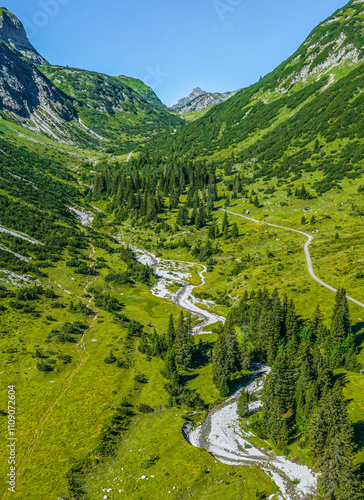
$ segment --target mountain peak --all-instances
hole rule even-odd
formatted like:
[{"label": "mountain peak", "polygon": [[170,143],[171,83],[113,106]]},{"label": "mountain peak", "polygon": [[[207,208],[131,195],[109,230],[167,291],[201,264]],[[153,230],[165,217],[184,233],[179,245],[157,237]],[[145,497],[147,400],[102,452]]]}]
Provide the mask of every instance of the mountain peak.
[{"label": "mountain peak", "polygon": [[36,64],[43,64],[45,61],[38,53],[29,40],[24,27],[20,20],[6,8],[2,7],[0,10],[0,40],[6,43],[14,49],[15,49],[32,62]]},{"label": "mountain peak", "polygon": [[189,97],[192,98],[198,97],[198,96],[206,94],[206,91],[202,90],[200,87],[195,87],[197,88],[194,88]]},{"label": "mountain peak", "polygon": [[209,93],[203,90],[199,87],[195,87],[192,91],[189,96],[178,100],[177,104],[170,108],[178,113],[188,113],[197,111],[201,111],[215,105],[223,102],[233,96],[237,91],[232,92],[218,93]]}]

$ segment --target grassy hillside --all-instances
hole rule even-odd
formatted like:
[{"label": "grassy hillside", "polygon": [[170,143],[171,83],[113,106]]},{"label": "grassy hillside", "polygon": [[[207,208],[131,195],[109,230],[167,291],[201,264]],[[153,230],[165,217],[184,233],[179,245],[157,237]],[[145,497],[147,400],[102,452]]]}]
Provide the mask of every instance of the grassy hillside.
[{"label": "grassy hillside", "polygon": [[[197,494],[207,491],[215,495],[221,491],[221,480],[233,498],[250,498],[259,488],[271,494],[277,489],[261,471],[256,470],[246,479],[242,471],[236,477],[234,468],[215,463],[211,457],[189,447],[179,434],[187,408],[169,409],[161,371],[162,360],[149,361],[136,349],[140,341],[138,329],[129,347],[128,330],[133,321],[151,335],[155,327],[160,333],[167,329],[169,312],[177,319],[179,311],[171,302],[151,296],[149,278],[138,274],[141,267],[132,266],[115,241],[98,232],[99,222],[95,223],[95,230],[78,227],[68,205],[84,205],[83,195],[74,173],[62,164],[47,159],[23,147],[15,147],[3,138],[0,143],[2,154],[1,192],[3,208],[2,225],[15,234],[1,233],[1,297],[0,344],[3,386],[15,384],[17,397],[18,474],[16,498],[47,498],[51,495],[65,496],[76,477],[77,463],[84,464],[91,450],[99,447],[103,429],[112,419],[117,408],[128,400],[133,406],[131,441],[141,449],[144,425],[168,428],[170,452],[164,453],[162,441],[150,441],[148,453],[164,456],[157,466],[162,475],[153,487],[166,493],[178,480],[180,490]],[[210,381],[210,369],[198,367],[187,376],[199,378],[193,385],[211,405],[220,398]],[[138,475],[139,460],[136,456],[136,461],[128,462],[123,458],[123,464],[129,467],[129,497],[137,495],[132,478]],[[180,466],[180,453],[184,453],[194,465],[194,473],[182,480]],[[6,391],[2,393],[0,426],[5,434],[6,424]],[[110,274],[128,272],[128,278],[122,286],[107,279]],[[93,471],[107,484],[104,468],[111,465],[104,458]],[[128,355],[129,365],[105,363],[111,351],[122,361]],[[140,409],[143,404],[154,408],[154,414],[146,417]],[[149,383],[139,382],[138,374],[146,374]],[[92,481],[87,487],[93,499],[95,485]],[[1,491],[5,491],[5,474],[1,474]],[[123,448],[117,445],[115,452],[123,454]]]},{"label": "grassy hillside", "polygon": [[[350,171],[361,168],[362,150],[361,142],[362,136],[363,38],[361,29],[362,15],[361,3],[352,1],[315,29],[295,54],[259,82],[241,91],[226,102],[212,109],[200,119],[191,124],[176,137],[156,144],[155,149],[168,155],[175,154],[191,159],[202,157],[224,162],[232,158],[257,162],[257,176],[285,176],[287,171],[296,172],[301,169],[325,169],[327,185]],[[338,149],[343,150],[342,156],[336,155]]]},{"label": "grassy hillside", "polygon": [[[336,294],[310,277],[304,252],[306,233],[314,237],[309,249],[316,275],[336,290],[344,288],[349,296],[364,303],[363,242],[364,199],[363,128],[362,2],[352,1],[319,26],[292,57],[264,79],[199,117],[171,136],[183,121],[166,110],[152,91],[139,80],[47,65],[40,70],[67,96],[85,126],[98,134],[90,149],[57,143],[8,120],[0,120],[0,378],[2,385],[0,404],[0,433],[7,436],[7,386],[16,385],[17,494],[6,493],[7,449],[1,447],[0,491],[3,499],[47,500],[61,498],[88,500],[125,498],[214,499],[279,499],[278,487],[261,468],[221,463],[205,450],[189,445],[182,434],[183,425],[198,426],[210,411],[249,379],[253,362],[270,363],[275,374],[281,359],[290,358],[287,388],[311,359],[321,368],[327,392],[340,394],[337,416],[350,421],[342,450],[350,449],[345,459],[358,465],[357,479],[364,485],[363,376],[359,373],[364,364],[362,307],[349,301],[349,314],[335,345],[333,314]],[[311,387],[304,421],[297,418],[299,406],[277,409],[278,426],[284,421],[286,440],[263,427],[268,408],[239,422],[256,446],[321,471],[307,429],[325,397]],[[189,281],[198,306],[228,318],[225,327],[213,325],[212,332],[190,337],[196,317],[181,318],[181,309],[152,289],[159,282],[150,269],[137,262],[127,243],[154,253],[174,275],[167,288],[172,293],[182,289],[173,261],[189,263]],[[154,135],[164,135],[130,159],[127,155]],[[229,359],[227,376],[217,377],[220,359]],[[312,320],[320,305],[320,332]],[[284,305],[274,318],[277,302],[278,292]],[[176,327],[171,333],[170,314]],[[278,327],[278,341],[271,348]],[[287,333],[293,323],[291,339]]]},{"label": "grassy hillside", "polygon": [[[211,222],[199,230],[192,224],[175,229],[180,204],[171,210],[168,195],[158,225],[139,219],[119,221],[111,211],[107,193],[93,200],[78,184],[77,160],[69,159],[68,167],[43,157],[47,146],[41,146],[42,156],[10,144],[3,138],[1,145],[3,153],[2,195],[10,206],[2,225],[39,240],[53,254],[43,260],[39,247],[18,237],[2,235],[2,245],[32,260],[27,263],[17,258],[10,260],[2,257],[2,268],[20,276],[27,274],[40,281],[32,284],[3,278],[1,342],[4,384],[15,383],[17,387],[19,428],[19,465],[18,498],[45,498],[70,495],[69,491],[82,487],[87,498],[102,498],[104,489],[113,487],[113,498],[139,498],[147,493],[168,498],[218,498],[222,491],[231,498],[252,498],[261,491],[268,496],[277,491],[275,485],[258,469],[223,465],[201,450],[189,446],[182,437],[181,429],[186,418],[199,421],[207,413],[205,408],[194,416],[186,405],[169,407],[161,358],[147,356],[139,352],[141,338],[137,329],[130,342],[128,330],[132,320],[140,323],[151,337],[155,327],[160,335],[166,331],[170,312],[177,322],[179,310],[167,300],[156,298],[149,290],[153,280],[143,283],[108,234],[151,250],[166,258],[209,265],[206,284],[195,293],[215,302],[214,310],[224,316],[243,294],[266,286],[270,290],[277,288],[295,300],[298,314],[308,319],[319,302],[326,317],[331,315],[334,294],[312,281],[306,270],[303,253],[304,237],[229,216],[229,237],[222,236],[223,211],[211,212],[220,230],[216,241],[220,251],[212,258],[193,249],[205,245]],[[317,275],[335,287],[345,286],[349,293],[360,300],[363,291],[361,272],[361,219],[364,213],[360,185],[364,179],[343,181],[341,186],[319,196],[312,189],[320,176],[320,172],[307,172],[290,184],[254,178],[254,170],[236,162],[232,168],[216,167],[217,190],[216,210],[226,204],[226,194],[230,195],[230,210],[239,214],[249,210],[252,217],[314,234],[312,257]],[[340,370],[359,447],[355,460],[362,465],[361,405],[360,377],[356,371]],[[198,391],[208,408],[222,398],[212,381],[212,365],[209,361],[184,372],[189,388]],[[112,455],[103,456],[99,450],[106,429],[114,424],[123,415],[118,441],[112,443]],[[79,228],[67,205],[82,205],[96,216],[93,228]],[[351,306],[351,318],[359,347],[361,340],[362,318],[360,308]],[[131,279],[123,284],[109,280],[108,275],[129,270]],[[287,453],[311,464],[308,454],[292,444]],[[216,333],[200,337],[204,345],[213,344],[218,337]],[[128,358],[128,365],[105,362],[111,351],[118,361]],[[106,218],[98,217],[93,206],[106,211]],[[302,183],[311,196],[301,200]],[[239,235],[231,236],[232,224],[237,222]],[[183,205],[188,198],[185,191],[179,200]],[[49,195],[44,197],[43,183],[47,183]],[[147,406],[153,409],[152,413],[142,413]],[[66,238],[58,225],[69,232]],[[30,263],[35,269],[22,268]],[[47,226],[49,216],[53,227]],[[37,406],[29,404],[36,398]]]},{"label": "grassy hillside", "polygon": [[145,97],[139,91],[145,87],[141,82],[137,85],[138,89],[134,90],[121,78],[116,78],[93,72],[71,68],[65,68],[57,66],[42,66],[41,71],[61,90],[69,97],[78,115],[86,127],[95,133],[98,144],[109,152],[120,154],[124,152],[129,152],[137,145],[144,142],[154,136],[166,132],[171,132],[183,122],[173,115],[157,101],[153,102]]},{"label": "grassy hillside", "polygon": [[165,109],[165,106],[160,100],[152,89],[139,79],[126,76],[122,75],[115,78],[134,90],[146,100],[150,103],[161,107]]}]

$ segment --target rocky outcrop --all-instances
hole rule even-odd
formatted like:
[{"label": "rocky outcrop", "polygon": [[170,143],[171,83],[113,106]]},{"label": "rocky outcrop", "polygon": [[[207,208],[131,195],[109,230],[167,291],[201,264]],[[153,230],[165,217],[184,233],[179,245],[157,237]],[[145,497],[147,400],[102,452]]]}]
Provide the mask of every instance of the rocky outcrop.
[{"label": "rocky outcrop", "polygon": [[18,56],[4,43],[0,43],[0,110],[7,112],[10,117],[19,122],[23,123],[32,116],[36,109],[40,107],[53,112],[63,119],[69,121],[74,118],[74,113],[66,105],[65,100],[60,93],[42,73],[34,66],[29,64]]},{"label": "rocky outcrop", "polygon": [[0,8],[0,40],[8,44],[22,55],[35,64],[42,64],[46,63],[45,59],[38,53],[29,40],[23,25],[18,18],[4,8]]},{"label": "rocky outcrop", "polygon": [[165,108],[147,86],[140,81],[131,78],[127,84],[117,78],[93,72],[50,65],[35,49],[29,41],[25,30],[21,22],[5,8],[0,8],[0,111],[3,118],[9,118],[18,122],[30,129],[60,142],[75,145],[94,146],[103,144],[108,140],[119,140],[120,136],[140,139],[143,133],[148,139],[155,133],[175,129],[175,125],[180,125],[181,120]]},{"label": "rocky outcrop", "polygon": [[238,91],[229,92],[223,93],[209,93],[198,87],[193,90],[189,96],[181,99],[179,99],[178,103],[170,108],[174,111],[181,114],[186,113],[201,111],[210,107],[221,103],[225,101],[237,93]]},{"label": "rocky outcrop", "polygon": [[184,98],[179,99],[177,104],[171,107],[172,111],[173,110],[179,111],[182,108],[186,106],[197,98],[203,95],[208,94],[204,91],[198,87],[194,89],[193,89],[189,96]]}]

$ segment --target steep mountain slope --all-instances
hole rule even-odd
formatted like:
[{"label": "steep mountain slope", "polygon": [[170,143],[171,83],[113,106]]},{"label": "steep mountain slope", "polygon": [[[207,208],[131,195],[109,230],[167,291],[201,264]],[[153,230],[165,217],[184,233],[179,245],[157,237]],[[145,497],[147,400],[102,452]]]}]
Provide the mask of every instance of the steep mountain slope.
[{"label": "steep mountain slope", "polygon": [[3,118],[15,120],[30,129],[57,141],[70,144],[80,143],[97,145],[100,141],[96,134],[85,129],[79,122],[76,110],[68,96],[55,87],[39,70],[42,66],[35,66],[22,57],[19,52],[12,51],[6,43],[0,41],[0,110]]},{"label": "steep mountain slope", "polygon": [[66,103],[66,96],[61,93],[48,81],[44,77],[36,67],[27,63],[24,59],[20,57],[14,52],[4,43],[0,41],[0,60],[1,64],[0,73],[0,81],[1,109],[9,114],[15,120],[24,122],[28,119],[31,119],[39,107],[58,114],[64,120],[69,121],[73,119],[74,115],[71,109],[67,108]]},{"label": "steep mountain slope", "polygon": [[144,141],[146,136],[150,137],[159,133],[169,131],[173,127],[177,127],[181,124],[181,120],[173,115],[160,103],[153,104],[118,78],[94,72],[72,68],[44,65],[41,69],[44,75],[68,97],[82,124],[105,139],[113,141],[121,138],[125,140],[132,139],[139,141]]},{"label": "steep mountain slope", "polygon": [[[352,0],[315,29],[294,55],[255,85],[241,91],[226,102],[211,110],[203,117],[189,126],[171,141],[164,141],[164,152],[173,151],[191,158],[203,156],[226,160],[233,152],[237,160],[255,162],[255,176],[286,176],[290,170],[296,174],[302,168],[310,169],[323,168],[327,178],[338,179],[345,173],[362,168],[363,154],[362,140],[363,120],[363,0]],[[340,156],[336,155],[338,147],[343,150]]]},{"label": "steep mountain slope", "polygon": [[3,118],[10,118],[41,134],[63,143],[106,148],[110,151],[129,151],[135,142],[140,143],[161,132],[171,132],[183,122],[168,111],[149,88],[140,82],[130,80],[125,83],[120,79],[92,72],[49,65],[36,51],[27,38],[23,25],[15,16],[5,9],[0,9],[0,108]]},{"label": "steep mountain slope", "polygon": [[238,92],[238,89],[237,91],[221,93],[209,93],[197,87],[193,90],[189,96],[181,99],[179,99],[178,103],[170,108],[171,109],[179,114],[195,112],[204,110],[208,108],[226,101]]},{"label": "steep mountain slope", "polygon": [[0,8],[0,40],[6,42],[14,49],[34,64],[42,64],[46,62],[44,58],[39,54],[30,42],[25,31],[24,27],[17,17],[10,12],[5,8]]},{"label": "steep mountain slope", "polygon": [[[305,486],[307,474],[295,474],[305,464],[314,470],[319,482],[336,480],[341,490],[336,498],[357,500],[352,460],[364,469],[363,411],[364,400],[363,310],[358,304],[350,304],[351,319],[343,292],[339,293],[333,310],[334,293],[309,276],[304,251],[306,232],[310,234],[312,263],[318,276],[334,288],[344,287],[349,295],[364,303],[364,213],[363,130],[363,71],[361,49],[361,13],[354,15],[353,33],[340,46],[334,41],[328,67],[309,66],[311,38],[296,63],[292,60],[254,86],[207,112],[206,118],[169,138],[170,130],[182,120],[171,116],[148,87],[138,80],[55,66],[29,64],[23,54],[6,42],[0,43],[3,118],[0,125],[0,387],[16,386],[17,444],[16,499],[172,498],[222,498],[242,500],[282,498],[273,480],[285,484],[280,466],[269,476],[260,467],[284,454],[293,474],[286,485],[290,498],[303,498],[293,490]],[[222,463],[216,449],[207,454],[185,442],[180,433],[199,425],[209,409],[223,409],[222,400],[249,381],[256,363],[273,366],[259,413],[260,402],[241,398],[238,408],[242,418],[237,423],[235,407],[222,415],[228,435],[213,431],[217,444],[235,456],[237,438],[242,446],[238,454],[255,466]],[[130,147],[165,129],[165,138],[123,164],[106,152],[61,147],[28,131],[22,138],[10,117],[31,127],[49,127],[43,134],[110,150]],[[227,317],[225,331],[216,324],[195,337],[198,303],[211,315]],[[3,500],[12,499],[7,482],[9,450],[0,446],[0,490]],[[338,29],[325,33],[336,21],[323,25],[325,44],[337,39],[358,2],[351,2]],[[0,435],[8,435],[10,407],[4,390],[0,405]],[[182,298],[189,293],[193,316],[181,317]],[[345,173],[350,177],[328,193],[323,192]],[[158,257],[158,272],[140,264]],[[216,161],[196,160],[199,155]]]},{"label": "steep mountain slope", "polygon": [[115,78],[132,89],[140,95],[147,101],[151,104],[155,105],[160,106],[166,110],[166,107],[158,97],[152,89],[152,88],[147,86],[144,82],[139,79],[122,75]]}]

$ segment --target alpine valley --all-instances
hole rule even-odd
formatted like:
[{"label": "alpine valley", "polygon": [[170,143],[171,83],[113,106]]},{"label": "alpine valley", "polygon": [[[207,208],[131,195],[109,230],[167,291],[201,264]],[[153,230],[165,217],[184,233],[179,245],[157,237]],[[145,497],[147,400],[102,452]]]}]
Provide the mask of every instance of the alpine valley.
[{"label": "alpine valley", "polygon": [[49,64],[30,42],[21,21],[4,7],[0,9],[0,416],[1,438],[0,496],[4,500],[192,499],[359,500],[364,498],[364,52],[364,0],[352,0],[315,28],[294,54],[257,83],[234,92],[208,93],[198,88],[172,108],[167,108],[148,85],[137,79]]}]

